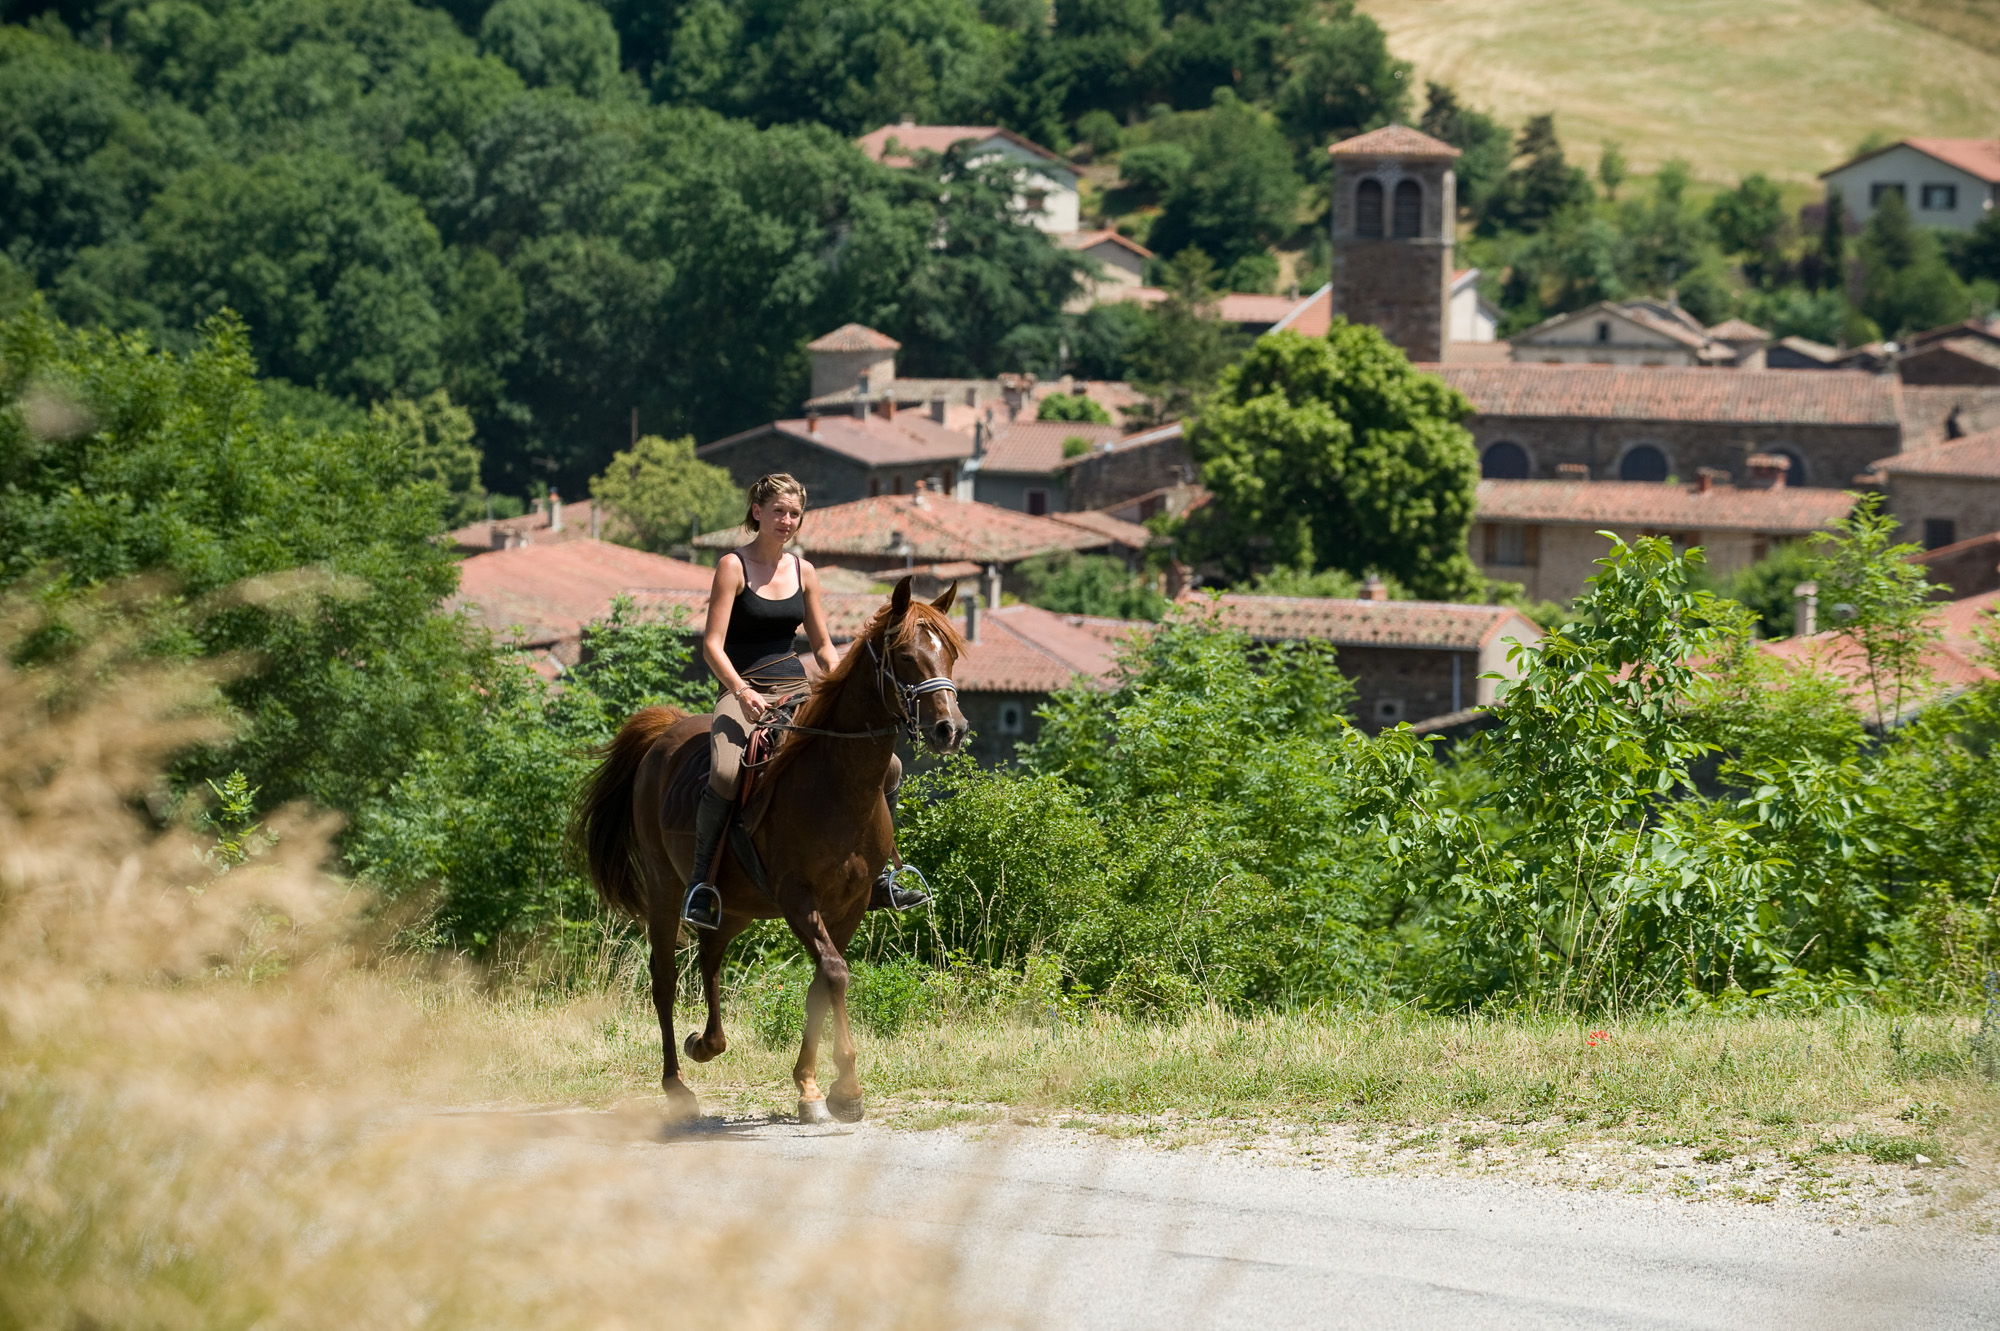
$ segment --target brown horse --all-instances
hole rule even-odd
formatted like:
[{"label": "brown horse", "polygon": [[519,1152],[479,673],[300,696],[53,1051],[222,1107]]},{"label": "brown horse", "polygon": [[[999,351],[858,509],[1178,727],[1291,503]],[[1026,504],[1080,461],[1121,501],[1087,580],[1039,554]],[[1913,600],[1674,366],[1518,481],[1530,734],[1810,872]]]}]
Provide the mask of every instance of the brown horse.
[{"label": "brown horse", "polygon": [[[864,1112],[845,1000],[849,971],[843,952],[861,923],[875,878],[891,855],[894,831],[883,792],[898,729],[907,729],[940,753],[957,749],[968,730],[948,674],[966,644],[947,617],[955,588],[928,604],[913,601],[906,576],[848,650],[839,667],[818,682],[758,780],[769,786],[756,797],[763,808],[752,837],[770,892],[761,891],[727,843],[717,859],[723,913],[719,928],[699,935],[699,963],[708,1015],[705,1031],[688,1035],[684,1052],[699,1063],[725,1052],[718,977],[729,943],[757,919],[783,917],[814,962],[801,1047],[794,1071],[801,1122],[858,1121]],[[664,1049],[663,1087],[676,1117],[698,1114],[698,1100],[681,1079],[672,1025],[680,912],[693,851],[692,798],[673,798],[704,783],[711,717],[660,707],[641,710],[624,724],[582,795],[572,827],[601,901],[645,924],[651,948],[651,981]],[[836,1081],[824,1097],[816,1082],[818,1043],[828,1011],[832,1011]]]}]

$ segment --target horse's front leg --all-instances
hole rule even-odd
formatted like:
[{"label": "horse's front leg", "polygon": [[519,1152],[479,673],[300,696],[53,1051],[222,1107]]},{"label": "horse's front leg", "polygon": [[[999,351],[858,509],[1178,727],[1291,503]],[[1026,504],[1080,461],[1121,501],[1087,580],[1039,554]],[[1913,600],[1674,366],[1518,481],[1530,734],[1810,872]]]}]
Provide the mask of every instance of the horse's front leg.
[{"label": "horse's front leg", "polygon": [[[830,1008],[843,1014],[849,969],[840,949],[835,945],[812,893],[804,887],[785,894],[786,921],[814,961],[815,973],[807,991],[804,1029],[794,1077],[799,1093],[799,1122],[815,1124],[831,1122],[827,1100],[818,1087],[816,1074],[820,1034]],[[836,1058],[846,1029],[844,1019],[836,1030]],[[851,1077],[851,1040],[847,1068]]]},{"label": "horse's front leg", "polygon": [[751,920],[725,915],[719,928],[700,932],[698,960],[707,1013],[706,1027],[700,1035],[690,1032],[684,1047],[688,1057],[697,1062],[709,1061],[727,1050],[727,1040],[722,1027],[719,976],[729,944],[747,928]]},{"label": "horse's front leg", "polygon": [[677,984],[675,949],[679,927],[678,916],[662,922],[657,893],[654,908],[649,920],[650,972],[652,995],[661,1030],[664,1063],[662,1083],[667,1100],[667,1113],[670,1119],[691,1118],[700,1115],[698,1099],[681,1079],[674,1037],[673,1010]]}]

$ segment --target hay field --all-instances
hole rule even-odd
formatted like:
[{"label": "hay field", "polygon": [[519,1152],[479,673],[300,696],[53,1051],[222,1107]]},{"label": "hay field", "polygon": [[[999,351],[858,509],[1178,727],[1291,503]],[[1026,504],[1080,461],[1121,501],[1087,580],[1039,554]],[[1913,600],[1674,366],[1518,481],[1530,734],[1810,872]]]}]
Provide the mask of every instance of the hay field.
[{"label": "hay field", "polygon": [[1804,182],[1839,162],[1869,135],[1965,137],[2000,136],[2000,57],[1890,14],[1861,0],[1361,0],[1361,7],[1385,26],[1393,52],[1416,63],[1418,78],[1449,82],[1474,104],[1493,109],[1511,124],[1550,110],[1573,159],[1592,166],[1604,138],[1618,139],[1637,170],[1650,171],[1674,155],[1688,158],[1702,178],[1723,181],[1757,170],[1784,181]]}]

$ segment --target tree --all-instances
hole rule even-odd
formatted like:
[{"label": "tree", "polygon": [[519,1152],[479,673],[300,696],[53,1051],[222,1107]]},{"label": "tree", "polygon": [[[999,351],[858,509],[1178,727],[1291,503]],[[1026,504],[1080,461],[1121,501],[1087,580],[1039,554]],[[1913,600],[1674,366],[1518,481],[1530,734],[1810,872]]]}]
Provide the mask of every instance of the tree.
[{"label": "tree", "polygon": [[[438,489],[417,479],[406,443],[385,430],[306,432],[274,421],[261,400],[246,329],[230,316],[211,320],[185,356],[155,351],[142,338],[66,329],[33,307],[0,330],[0,512],[0,584],[36,589],[58,611],[70,593],[156,572],[165,582],[131,610],[160,655],[230,658],[241,663],[222,690],[241,730],[225,750],[196,752],[181,767],[189,779],[241,769],[269,807],[300,797],[349,813],[384,791],[422,749],[448,741],[490,662],[441,607],[458,583],[451,557],[431,539],[440,531]],[[24,412],[18,399],[30,384],[50,385],[58,409]]]},{"label": "tree", "polygon": [[1168,604],[1146,576],[1135,576],[1122,560],[1112,557],[1060,552],[1023,561],[1016,570],[1024,602],[1059,613],[1126,619],[1158,620],[1165,612]]},{"label": "tree", "polygon": [[1725,253],[1742,256],[1761,256],[1776,247],[1785,219],[1783,201],[1777,186],[1760,172],[1742,178],[1735,189],[1721,192],[1712,201],[1708,210],[1708,221]]},{"label": "tree", "polygon": [[1861,237],[1860,250],[1864,280],[1862,312],[1890,338],[1961,320],[1970,314],[1970,298],[1963,283],[1947,262],[1935,233],[1914,226],[1900,194],[1885,191]]},{"label": "tree", "polygon": [[1474,596],[1482,584],[1466,550],[1479,471],[1470,436],[1459,424],[1473,411],[1464,397],[1433,376],[1419,374],[1377,328],[1338,321],[1323,340],[1284,332],[1263,337],[1227,372],[1189,431],[1189,445],[1216,500],[1190,534],[1202,552],[1221,560],[1235,578],[1248,578],[1254,562],[1308,571],[1331,566],[1357,575],[1380,569],[1423,598],[1458,599]]},{"label": "tree", "polygon": [[498,0],[486,12],[480,23],[480,46],[512,67],[529,87],[560,87],[587,99],[604,96],[619,76],[620,60],[618,36],[606,11],[583,0]]},{"label": "tree", "polygon": [[1356,11],[1353,0],[1340,0],[1304,33],[1302,48],[1289,58],[1287,76],[1273,99],[1276,115],[1309,176],[1325,173],[1323,148],[1332,141],[1408,117],[1412,63],[1395,59],[1389,52],[1386,35],[1372,17]]},{"label": "tree", "polygon": [[1454,165],[1459,209],[1466,216],[1476,219],[1504,177],[1512,158],[1512,137],[1507,129],[1490,115],[1461,104],[1453,87],[1430,81],[1426,90],[1427,105],[1419,128],[1462,151]]},{"label": "tree", "polygon": [[1858,653],[1875,721],[1886,726],[1901,718],[1906,706],[1923,696],[1933,681],[1927,656],[1941,634],[1923,567],[1908,560],[1921,551],[1917,545],[1893,541],[1899,525],[1895,518],[1881,511],[1882,495],[1866,494],[1831,532],[1815,533],[1810,539],[1818,556],[1814,569],[1821,606],[1830,611],[1826,627],[1844,631]]},{"label": "tree", "polygon": [[1042,421],[1112,423],[1107,409],[1086,394],[1071,395],[1051,392],[1043,397],[1038,406],[1037,419]]},{"label": "tree", "polygon": [[1189,246],[1199,247],[1225,269],[1243,257],[1263,251],[1291,232],[1303,185],[1292,168],[1287,142],[1265,115],[1224,89],[1218,89],[1210,111],[1173,114],[1149,122],[1154,142],[1182,146],[1190,156],[1189,168],[1172,181],[1163,201],[1163,210],[1147,239],[1156,252],[1174,254]]},{"label": "tree", "polygon": [[1515,162],[1497,189],[1480,222],[1486,235],[1505,229],[1533,232],[1540,229],[1548,220],[1566,208],[1586,208],[1592,201],[1592,192],[1583,169],[1567,164],[1555,128],[1552,113],[1532,117],[1521,129],[1515,147]]},{"label": "tree", "polygon": [[1713,244],[1705,219],[1688,205],[1685,194],[1692,180],[1691,168],[1685,160],[1673,159],[1663,165],[1655,178],[1652,198],[1644,203],[1631,199],[1621,209],[1621,228],[1630,245],[1630,278],[1642,288],[1663,293],[1672,290],[1682,278],[1696,271],[1713,252]]},{"label": "tree", "polygon": [[1845,253],[1846,235],[1846,218],[1843,197],[1838,191],[1831,191],[1827,200],[1817,252],[1820,272],[1820,290],[1844,292],[1847,278]]},{"label": "tree", "polygon": [[693,437],[669,440],[650,435],[641,438],[631,449],[616,453],[604,472],[591,480],[591,496],[609,512],[606,533],[611,539],[662,554],[691,540],[695,525],[705,532],[722,529],[741,519],[742,492],[726,470],[695,459]]},{"label": "tree", "polygon": [[1628,163],[1620,144],[1614,140],[1605,140],[1602,146],[1597,167],[1597,176],[1604,190],[1606,201],[1615,202],[1617,191],[1628,176]]},{"label": "tree", "polygon": [[474,442],[476,431],[470,412],[455,404],[442,388],[419,400],[398,398],[374,405],[369,415],[372,428],[397,441],[408,453],[410,474],[441,491],[443,520],[448,527],[459,527],[483,517],[487,494],[480,481],[481,452]]},{"label": "tree", "polygon": [[1237,352],[1241,339],[1234,329],[1217,318],[1213,263],[1201,250],[1191,248],[1176,255],[1166,266],[1166,298],[1147,311],[1147,324],[1130,354],[1133,383],[1152,400],[1144,413],[1129,412],[1134,424],[1163,422],[1187,416],[1197,399],[1209,390]]}]

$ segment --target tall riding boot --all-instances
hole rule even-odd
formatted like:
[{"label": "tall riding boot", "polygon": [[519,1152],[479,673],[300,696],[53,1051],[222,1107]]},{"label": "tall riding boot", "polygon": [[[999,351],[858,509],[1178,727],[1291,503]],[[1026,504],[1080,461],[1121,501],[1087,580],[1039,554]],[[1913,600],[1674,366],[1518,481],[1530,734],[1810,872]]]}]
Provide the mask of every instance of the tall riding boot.
[{"label": "tall riding boot", "polygon": [[894,830],[894,791],[887,796],[892,830],[892,845],[890,862],[883,867],[872,886],[868,909],[888,909],[904,911],[928,904],[931,900],[926,880],[915,866],[902,864],[895,849]]},{"label": "tall riding boot", "polygon": [[730,810],[730,801],[705,785],[695,815],[695,844],[690,876],[691,884],[684,900],[682,919],[700,929],[712,930],[720,926],[722,910],[719,890],[709,881],[720,838]]}]

